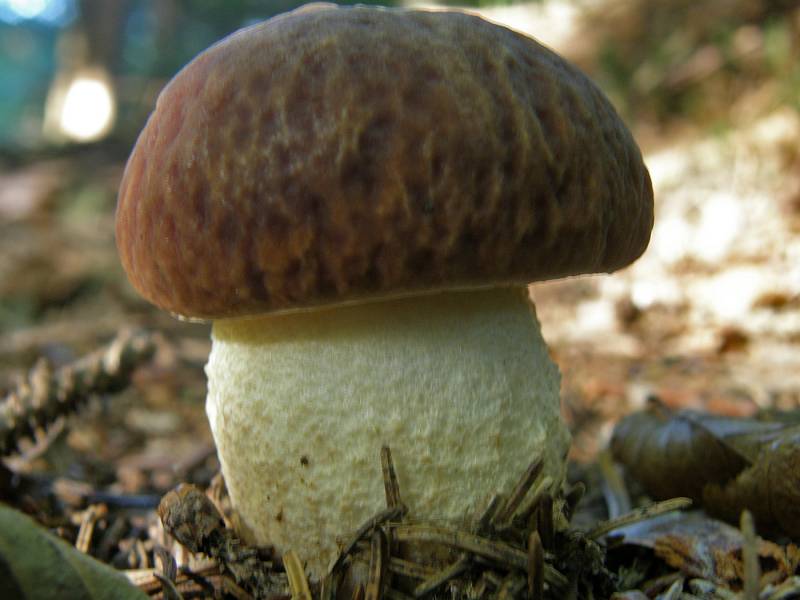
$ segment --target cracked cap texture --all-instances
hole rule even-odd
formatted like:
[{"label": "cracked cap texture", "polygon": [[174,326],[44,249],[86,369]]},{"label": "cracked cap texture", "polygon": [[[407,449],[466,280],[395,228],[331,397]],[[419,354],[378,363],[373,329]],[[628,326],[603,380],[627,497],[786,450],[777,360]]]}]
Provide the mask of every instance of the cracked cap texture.
[{"label": "cracked cap texture", "polygon": [[602,92],[580,71],[532,39],[465,13],[325,7],[295,11],[233,34],[194,58],[163,90],[127,164],[118,198],[116,233],[122,263],[133,285],[151,302],[174,313],[194,318],[223,318],[440,290],[517,284],[583,273],[613,271],[634,261],[646,248],[654,218],[651,180],[634,139]]}]

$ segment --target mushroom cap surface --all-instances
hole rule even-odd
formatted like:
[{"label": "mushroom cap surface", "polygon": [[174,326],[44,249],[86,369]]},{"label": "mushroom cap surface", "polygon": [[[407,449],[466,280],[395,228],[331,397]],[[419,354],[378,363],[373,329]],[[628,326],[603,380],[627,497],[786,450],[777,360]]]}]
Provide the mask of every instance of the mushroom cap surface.
[{"label": "mushroom cap surface", "polygon": [[634,261],[647,247],[653,220],[653,194],[649,175],[634,139],[604,94],[579,70],[530,38],[468,14],[354,7],[294,11],[235,33],[198,55],[165,87],[128,161],[118,198],[116,233],[121,260],[134,286],[149,301],[176,314],[197,318],[223,318],[443,290],[513,285],[583,273],[613,271]]}]

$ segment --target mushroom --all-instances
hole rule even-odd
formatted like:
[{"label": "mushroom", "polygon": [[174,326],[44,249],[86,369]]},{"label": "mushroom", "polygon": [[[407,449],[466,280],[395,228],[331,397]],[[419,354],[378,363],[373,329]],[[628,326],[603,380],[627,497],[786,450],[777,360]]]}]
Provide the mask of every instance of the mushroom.
[{"label": "mushroom", "polygon": [[178,316],[213,320],[207,410],[228,489],[244,535],[253,541],[297,552],[317,578],[338,552],[337,541],[384,505],[379,456],[382,445],[391,447],[410,516],[459,523],[472,518],[494,492],[507,492],[532,460],[541,458],[554,491],[562,483],[570,437],[558,411],[560,374],[548,354],[526,287],[529,282],[591,272],[610,272],[633,262],[647,247],[653,219],[652,184],[636,143],[602,92],[576,68],[532,39],[468,14],[359,7],[324,7],[294,11],[235,33],[200,54],[166,86],[129,159],[119,193],[116,227],[119,255],[132,283],[145,298]]}]

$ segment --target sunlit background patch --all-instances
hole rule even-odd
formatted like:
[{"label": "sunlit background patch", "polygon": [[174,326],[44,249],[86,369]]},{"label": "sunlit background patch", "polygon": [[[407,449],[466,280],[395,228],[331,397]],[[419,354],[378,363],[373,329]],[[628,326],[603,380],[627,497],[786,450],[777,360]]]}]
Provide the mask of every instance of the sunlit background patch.
[{"label": "sunlit background patch", "polygon": [[17,24],[23,21],[33,20],[46,24],[62,26],[70,22],[76,16],[76,9],[74,0],[0,0],[0,20],[9,24]]}]

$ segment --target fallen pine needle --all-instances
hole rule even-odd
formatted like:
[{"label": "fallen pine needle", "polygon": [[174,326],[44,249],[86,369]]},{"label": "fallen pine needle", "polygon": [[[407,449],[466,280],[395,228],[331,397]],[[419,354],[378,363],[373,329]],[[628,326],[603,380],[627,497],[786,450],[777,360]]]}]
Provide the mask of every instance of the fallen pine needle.
[{"label": "fallen pine needle", "polygon": [[292,600],[312,600],[312,596],[308,584],[300,559],[294,551],[290,550],[283,555],[283,562],[287,575],[291,592]]},{"label": "fallen pine needle", "polygon": [[601,522],[586,534],[589,539],[596,539],[603,536],[616,529],[635,523],[647,520],[659,515],[678,510],[686,509],[692,505],[692,499],[683,497],[679,497],[654,503],[645,507],[636,509],[617,518]]}]

